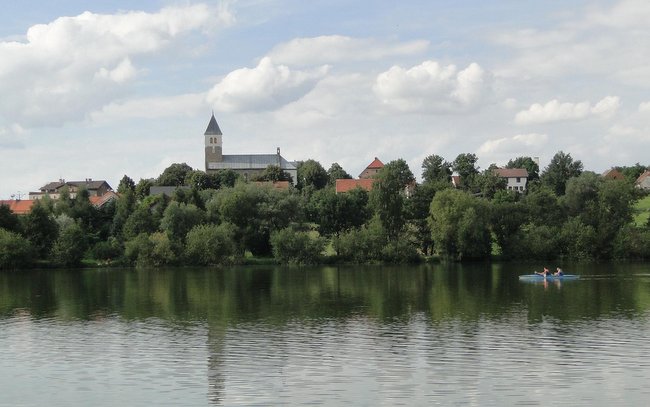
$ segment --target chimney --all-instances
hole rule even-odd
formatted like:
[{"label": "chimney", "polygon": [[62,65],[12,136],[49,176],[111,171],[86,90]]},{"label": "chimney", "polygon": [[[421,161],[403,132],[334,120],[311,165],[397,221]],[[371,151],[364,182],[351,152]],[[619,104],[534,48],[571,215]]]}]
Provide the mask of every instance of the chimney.
[{"label": "chimney", "polygon": [[277,147],[277,162],[279,167],[281,167],[281,162],[280,147]]}]

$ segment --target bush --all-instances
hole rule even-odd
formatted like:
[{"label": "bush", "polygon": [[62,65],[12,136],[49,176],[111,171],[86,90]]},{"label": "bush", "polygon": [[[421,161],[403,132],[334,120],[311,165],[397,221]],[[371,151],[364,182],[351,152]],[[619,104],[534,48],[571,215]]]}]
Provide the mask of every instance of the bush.
[{"label": "bush", "polygon": [[383,250],[388,240],[384,230],[376,217],[369,224],[357,229],[353,229],[343,233],[337,238],[333,238],[333,245],[339,257],[344,260],[356,263],[364,263],[370,261],[380,261],[383,257]]},{"label": "bush", "polygon": [[416,263],[422,260],[414,244],[407,239],[399,239],[397,240],[391,241],[383,248],[381,253],[383,261],[390,263]]},{"label": "bush", "polygon": [[113,260],[119,258],[122,254],[123,250],[116,238],[111,237],[107,240],[98,242],[92,247],[91,252],[92,257],[97,260],[108,261]]},{"label": "bush", "polygon": [[296,231],[291,228],[286,228],[272,233],[270,239],[274,257],[284,264],[316,264],[320,259],[325,246],[325,239],[311,232]]},{"label": "bush", "polygon": [[213,224],[195,226],[187,233],[186,242],[185,256],[188,262],[195,264],[204,265],[231,264],[238,262],[242,256],[238,252],[235,240],[235,228],[233,224],[225,223],[217,226]]},{"label": "bush", "polygon": [[179,250],[169,238],[167,234],[163,232],[157,232],[150,235],[142,233],[133,239],[125,243],[125,256],[127,261],[139,267],[155,267],[167,265],[175,263],[178,258],[176,254]]},{"label": "bush", "polygon": [[28,240],[16,233],[0,228],[0,269],[15,269],[28,267],[30,265],[33,254],[33,248]]},{"label": "bush", "polygon": [[71,223],[65,223],[66,225],[61,231],[52,248],[51,253],[51,259],[56,265],[69,267],[80,265],[88,246],[87,241],[87,237],[83,230],[75,221]]},{"label": "bush", "polygon": [[613,257],[619,259],[650,259],[650,229],[644,228],[638,228],[630,225],[621,229],[614,240],[613,245]]}]

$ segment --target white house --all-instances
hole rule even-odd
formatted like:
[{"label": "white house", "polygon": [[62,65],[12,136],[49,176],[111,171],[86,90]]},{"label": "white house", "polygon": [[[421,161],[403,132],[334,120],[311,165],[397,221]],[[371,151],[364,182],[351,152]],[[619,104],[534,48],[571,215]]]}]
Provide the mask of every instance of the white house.
[{"label": "white house", "polygon": [[650,170],[645,170],[637,179],[634,185],[638,188],[646,190],[650,190]]},{"label": "white house", "polygon": [[513,190],[519,192],[525,191],[527,186],[528,174],[527,170],[522,168],[499,168],[493,170],[496,175],[507,180],[507,190]]}]

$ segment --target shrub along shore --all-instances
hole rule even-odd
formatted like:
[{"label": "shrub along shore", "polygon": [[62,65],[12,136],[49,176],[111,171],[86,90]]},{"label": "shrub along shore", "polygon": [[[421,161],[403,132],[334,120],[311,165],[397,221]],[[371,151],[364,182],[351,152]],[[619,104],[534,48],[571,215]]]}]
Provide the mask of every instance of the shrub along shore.
[{"label": "shrub along shore", "polygon": [[[525,193],[505,190],[505,182],[490,169],[480,172],[475,154],[461,154],[451,163],[436,155],[427,157],[422,164],[422,183],[418,184],[404,159],[388,162],[379,172],[370,192],[360,188],[338,195],[333,187],[337,178],[352,178],[335,162],[327,171],[314,159],[299,163],[297,185],[286,190],[275,189],[272,182],[291,178],[276,167],[269,167],[256,182],[246,182],[229,170],[208,174],[183,164],[172,164],[156,179],[141,179],[137,184],[125,174],[118,187],[119,198],[97,209],[90,203],[88,191],[81,189],[73,199],[65,190],[57,201],[45,198],[34,204],[29,215],[17,216],[6,206],[0,206],[0,269],[16,269],[39,266],[73,267],[87,265],[157,266],[176,265],[227,265],[273,261],[282,264],[353,263],[402,263],[434,258],[456,261],[498,259],[566,259],[583,260],[650,259],[650,220],[634,204],[646,198],[632,183],[646,167],[639,165],[620,169],[627,179],[611,180],[582,169],[582,163],[559,151],[542,173],[530,157],[520,157],[508,162],[508,168],[526,168],[530,177]],[[172,196],[148,196],[152,185],[188,185],[189,189],[177,189]],[[453,188],[450,181],[452,170],[460,175],[461,184]]]}]

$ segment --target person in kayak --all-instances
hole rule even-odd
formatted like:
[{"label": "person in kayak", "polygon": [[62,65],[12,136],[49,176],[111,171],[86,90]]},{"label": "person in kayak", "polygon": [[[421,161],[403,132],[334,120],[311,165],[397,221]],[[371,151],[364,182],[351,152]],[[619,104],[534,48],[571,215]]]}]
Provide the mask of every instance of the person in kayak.
[{"label": "person in kayak", "polygon": [[559,266],[558,268],[557,266],[556,271],[553,275],[556,276],[562,276],[564,275],[562,270]]},{"label": "person in kayak", "polygon": [[550,270],[549,272],[548,268],[544,267],[543,271],[541,272],[535,272],[535,274],[541,275],[545,277],[550,275]]}]

